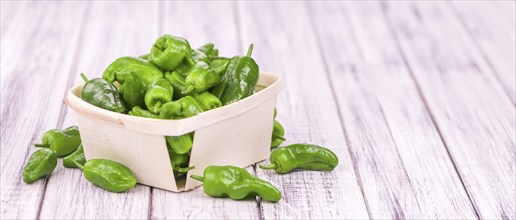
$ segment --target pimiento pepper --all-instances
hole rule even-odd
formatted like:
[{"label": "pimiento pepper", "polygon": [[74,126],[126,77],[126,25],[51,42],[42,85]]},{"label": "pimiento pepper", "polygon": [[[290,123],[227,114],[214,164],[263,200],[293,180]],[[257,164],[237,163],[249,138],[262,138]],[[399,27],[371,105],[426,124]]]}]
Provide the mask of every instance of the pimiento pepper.
[{"label": "pimiento pepper", "polygon": [[226,69],[221,78],[220,83],[211,90],[211,93],[218,97],[221,101],[223,105],[227,105],[247,97],[251,95],[253,92],[259,77],[259,68],[255,61],[251,57],[253,45],[251,44],[247,52],[246,56],[234,56],[227,65]]},{"label": "pimiento pepper", "polygon": [[184,59],[185,61],[191,65],[195,64],[194,63],[191,52],[191,48],[187,40],[180,37],[173,36],[169,35],[165,35],[157,39],[151,50],[151,58],[152,62],[162,69],[166,71],[171,71],[178,67]]},{"label": "pimiento pepper", "polygon": [[78,149],[81,144],[81,140],[79,131],[77,126],[71,126],[63,130],[53,129],[45,132],[42,138],[42,142],[38,144],[34,144],[35,147],[46,148],[50,149],[56,153],[57,157],[62,157],[67,155],[73,152]]},{"label": "pimiento pepper", "polygon": [[94,185],[111,192],[123,192],[128,190],[132,188],[137,184],[137,180],[131,170],[122,164],[110,160],[102,159],[93,159],[88,161],[83,165],[75,161],[76,166],[83,170],[83,174],[86,179]]},{"label": "pimiento pepper", "polygon": [[192,58],[194,62],[194,63],[203,62],[209,63],[209,59],[207,55],[203,52],[198,50],[192,50]]},{"label": "pimiento pepper", "polygon": [[29,184],[39,179],[47,176],[51,174],[57,165],[57,156],[55,152],[49,149],[44,148],[40,149],[32,154],[23,170],[23,181],[28,184]]},{"label": "pimiento pepper", "polygon": [[63,166],[67,168],[78,168],[75,163],[76,162],[80,163],[78,164],[84,165],[86,161],[84,153],[82,143],[77,150],[71,154],[63,158]]},{"label": "pimiento pepper", "polygon": [[288,173],[295,169],[299,169],[321,171],[332,171],[338,164],[338,157],[330,150],[320,146],[309,144],[293,144],[288,146],[283,147],[273,150],[269,158],[271,163],[267,165],[260,165],[260,168],[265,169],[273,169],[280,174]]},{"label": "pimiento pepper", "polygon": [[153,113],[147,110],[143,109],[139,106],[134,106],[131,111],[128,112],[129,115],[142,117],[151,118],[159,118],[159,115]]},{"label": "pimiento pepper", "polygon": [[215,59],[210,62],[210,66],[220,77],[225,72],[228,62],[229,64],[229,59]]},{"label": "pimiento pepper", "polygon": [[106,69],[103,73],[102,78],[111,83],[117,80],[120,84],[124,84],[125,80],[127,76],[130,72],[135,72],[139,79],[147,86],[158,79],[163,78],[163,72],[158,68],[150,61],[146,59],[134,57],[121,57],[112,62]]},{"label": "pimiento pepper", "polygon": [[204,91],[216,85],[220,82],[220,76],[213,70],[211,68],[206,62],[198,62],[190,71],[185,79],[185,82],[188,87],[182,94],[188,94],[192,92],[196,92],[199,93]]},{"label": "pimiento pepper", "polygon": [[205,110],[209,110],[217,108],[222,106],[222,104],[220,100],[216,97],[207,91],[206,91],[199,94],[197,93],[193,95],[204,107]]},{"label": "pimiento pepper", "polygon": [[187,118],[198,114],[206,110],[198,100],[191,96],[187,96],[175,101],[169,102],[162,106],[160,110],[160,119],[178,119]]},{"label": "pimiento pepper", "polygon": [[173,99],[177,100],[185,96],[186,96],[185,92],[188,87],[188,86],[185,82],[185,77],[177,71],[172,71],[174,72],[167,72],[165,75],[165,79],[171,84],[174,89]]},{"label": "pimiento pepper", "polygon": [[271,144],[271,148],[275,148],[281,145],[286,139],[284,138],[284,134],[285,132],[283,127],[278,121],[274,120],[272,137]]},{"label": "pimiento pepper", "polygon": [[129,109],[131,109],[135,106],[144,106],[144,99],[146,91],[146,87],[144,83],[138,77],[135,72],[131,71],[126,77],[125,82],[121,85],[120,89],[120,93],[126,105]]},{"label": "pimiento pepper", "polygon": [[170,146],[171,145],[167,145],[167,148],[171,162],[175,177],[180,177],[184,174],[191,170],[195,168],[195,166],[188,167],[189,158],[190,158],[189,154],[185,153],[186,154],[179,154],[174,151]]},{"label": "pimiento pepper", "polygon": [[207,43],[201,46],[202,47],[197,48],[197,50],[202,52],[208,56],[208,57],[217,56],[218,56],[219,52],[218,49],[216,49],[213,43]]},{"label": "pimiento pepper", "polygon": [[270,183],[264,180],[257,178],[249,173],[247,170],[233,166],[208,166],[204,171],[204,177],[195,175],[191,175],[191,178],[203,182],[204,186],[203,187],[205,193],[210,196],[215,197],[224,197],[228,196],[232,199],[237,200],[243,199],[247,197],[256,195],[260,197],[264,200],[275,202],[279,201],[281,198],[281,194],[279,190]]},{"label": "pimiento pepper", "polygon": [[119,93],[115,86],[105,80],[101,78],[97,78],[90,80],[81,72],[81,76],[86,83],[83,88],[81,92],[81,99],[91,104],[104,109],[115,112],[124,113],[127,111],[126,106]]},{"label": "pimiento pepper", "polygon": [[154,82],[149,86],[144,99],[146,106],[148,110],[154,113],[158,113],[162,105],[168,102],[172,101],[173,92],[173,88],[167,80],[163,79],[159,79]]},{"label": "pimiento pepper", "polygon": [[168,145],[172,150],[178,154],[185,154],[191,150],[193,143],[192,136],[189,132],[189,134],[186,134],[178,136],[166,136],[166,141]]}]

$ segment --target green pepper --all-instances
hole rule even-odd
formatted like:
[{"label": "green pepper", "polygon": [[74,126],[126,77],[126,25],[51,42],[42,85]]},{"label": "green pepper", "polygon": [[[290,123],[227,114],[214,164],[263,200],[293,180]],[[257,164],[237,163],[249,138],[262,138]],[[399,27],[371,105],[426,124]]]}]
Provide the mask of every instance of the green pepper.
[{"label": "green pepper", "polygon": [[197,50],[202,52],[208,56],[208,57],[217,56],[218,56],[219,52],[218,49],[216,49],[213,43],[207,43],[201,46],[202,47],[197,48]]},{"label": "green pepper", "polygon": [[281,192],[269,182],[255,177],[246,170],[235,166],[208,166],[204,171],[204,177],[193,175],[190,177],[204,183],[204,192],[208,195],[214,197],[224,197],[228,196],[232,199],[237,200],[243,199],[249,196],[258,196],[265,200],[276,202],[281,199]]},{"label": "green pepper", "polygon": [[196,167],[194,166],[188,167],[189,158],[190,158],[189,154],[185,153],[186,154],[180,154],[176,153],[167,143],[167,149],[169,153],[169,157],[171,161],[172,167],[175,175],[178,177],[182,176],[182,174],[186,173],[190,170],[194,169]]},{"label": "green pepper", "polygon": [[185,154],[190,151],[191,147],[192,149],[193,142],[191,134],[183,134],[185,135],[175,136],[166,136],[166,141],[172,150],[178,154]]},{"label": "green pepper", "polygon": [[267,165],[260,165],[260,168],[265,169],[274,169],[277,173],[282,174],[290,172],[295,169],[300,169],[322,171],[332,171],[338,164],[338,157],[330,150],[320,146],[309,144],[294,144],[273,150],[270,156],[270,160],[271,164]]},{"label": "green pepper", "polygon": [[157,115],[147,110],[143,109],[139,106],[134,106],[132,110],[128,112],[129,115],[142,117],[149,118],[159,118],[159,115]]},{"label": "green pepper", "polygon": [[216,108],[221,107],[222,105],[221,101],[216,97],[207,91],[206,91],[199,94],[194,94],[193,96],[203,105],[206,110],[210,110]]},{"label": "green pepper", "polygon": [[124,113],[127,111],[126,106],[121,97],[116,87],[107,81],[101,78],[97,78],[90,80],[81,72],[81,76],[86,83],[83,88],[81,92],[81,99],[91,104],[104,109],[115,112]]},{"label": "green pepper", "polygon": [[180,37],[173,36],[169,35],[165,35],[157,39],[151,50],[151,58],[152,62],[162,69],[166,71],[172,71],[180,65],[183,60],[192,65],[194,64],[191,52],[191,48],[187,40]]},{"label": "green pepper", "polygon": [[139,56],[137,57],[145,60],[149,60],[150,58],[150,53],[149,53],[142,55]]},{"label": "green pepper", "polygon": [[120,89],[120,93],[125,103],[129,109],[131,109],[135,106],[142,106],[146,103],[144,103],[144,99],[146,91],[146,87],[144,83],[138,77],[135,72],[131,71],[126,77],[125,82],[121,85]]},{"label": "green pepper", "polygon": [[198,50],[192,50],[192,58],[194,62],[194,63],[203,62],[209,63],[209,59],[207,55],[205,53]]},{"label": "green pepper", "polygon": [[29,184],[39,179],[50,175],[57,166],[57,156],[55,152],[49,149],[44,148],[38,150],[31,155],[27,164],[23,170],[23,181],[28,184]]},{"label": "green pepper", "polygon": [[177,71],[172,71],[174,72],[167,72],[165,75],[165,79],[171,84],[174,89],[173,99],[177,100],[187,95],[182,92],[185,92],[188,87],[186,83],[185,82],[185,77]]},{"label": "green pepper", "polygon": [[103,73],[102,78],[111,83],[117,80],[120,84],[124,84],[125,80],[127,76],[130,72],[135,72],[139,79],[147,86],[153,82],[159,79],[163,78],[163,72],[158,68],[150,61],[146,59],[139,58],[133,57],[121,57],[112,62]]},{"label": "green pepper", "polygon": [[227,65],[229,61],[228,59],[215,59],[210,62],[210,66],[220,77],[225,72]]},{"label": "green pepper", "polygon": [[278,121],[274,120],[272,137],[271,144],[271,148],[275,148],[279,146],[286,140],[284,137],[284,129],[283,127]]},{"label": "green pepper", "polygon": [[86,179],[94,185],[111,192],[123,192],[128,190],[132,188],[137,184],[137,180],[132,171],[122,164],[112,161],[104,159],[93,159],[88,161],[83,165],[75,161],[76,166],[83,170],[83,174]]},{"label": "green pepper", "polygon": [[63,158],[63,166],[69,168],[78,168],[75,163],[75,161],[82,165],[84,165],[86,161],[84,153],[82,143],[77,150],[71,154]]},{"label": "green pepper", "polygon": [[42,142],[39,144],[34,144],[35,147],[48,148],[52,150],[56,153],[57,157],[62,157],[67,155],[73,152],[78,149],[81,144],[81,140],[79,131],[77,126],[71,126],[63,130],[53,129],[45,132],[42,138]]},{"label": "green pepper", "polygon": [[213,70],[211,68],[206,62],[199,62],[195,64],[195,65],[188,74],[189,75],[185,78],[185,82],[188,87],[184,92],[184,94],[188,94],[194,91],[198,93],[202,92],[214,86],[220,82],[220,76]]},{"label": "green pepper", "polygon": [[176,101],[169,102],[162,106],[160,110],[160,118],[165,119],[178,119],[187,118],[198,114],[206,110],[198,100],[191,96],[186,96]]},{"label": "green pepper", "polygon": [[223,105],[227,105],[247,97],[252,94],[259,78],[259,68],[255,61],[251,57],[253,46],[252,43],[247,52],[246,56],[234,56],[229,62],[224,73],[223,73],[219,84],[212,89],[211,93],[218,97],[221,101]]},{"label": "green pepper", "polygon": [[167,80],[163,79],[159,79],[152,83],[149,87],[146,93],[144,98],[146,106],[148,110],[154,113],[158,113],[162,105],[168,102],[172,101],[173,89],[173,88]]}]

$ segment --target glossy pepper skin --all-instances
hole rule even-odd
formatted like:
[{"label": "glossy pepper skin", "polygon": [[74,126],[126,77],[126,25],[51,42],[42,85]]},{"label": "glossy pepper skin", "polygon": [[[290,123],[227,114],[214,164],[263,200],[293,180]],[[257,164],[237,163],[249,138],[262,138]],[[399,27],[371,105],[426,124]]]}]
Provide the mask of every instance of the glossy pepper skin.
[{"label": "glossy pepper skin", "polygon": [[192,50],[192,58],[194,62],[194,63],[203,62],[209,63],[209,59],[207,55],[203,52],[198,50]]},{"label": "glossy pepper skin", "polygon": [[32,154],[23,170],[23,181],[28,184],[29,184],[39,179],[47,176],[51,174],[57,165],[57,156],[55,152],[49,149],[44,148],[40,149]]},{"label": "glossy pepper skin", "polygon": [[208,57],[217,56],[219,55],[219,53],[218,49],[216,49],[214,44],[212,43],[207,43],[201,46],[202,47],[197,48],[197,50],[202,52],[208,56]]},{"label": "glossy pepper skin", "polygon": [[279,190],[270,183],[264,180],[257,178],[249,173],[247,170],[233,166],[208,166],[204,171],[204,177],[193,175],[190,177],[204,183],[203,189],[206,194],[213,197],[225,197],[227,196],[232,199],[237,200],[243,199],[247,197],[256,195],[267,201],[276,202],[281,199],[281,194]]},{"label": "glossy pepper skin", "polygon": [[210,62],[210,66],[220,77],[225,72],[228,62],[229,64],[229,59],[215,59]]},{"label": "glossy pepper skin", "polygon": [[163,78],[163,72],[158,68],[150,61],[146,59],[134,57],[121,57],[112,62],[106,69],[103,73],[102,78],[111,83],[117,80],[120,84],[124,84],[127,76],[130,72],[134,72],[143,83],[147,86],[158,79]]},{"label": "glossy pepper skin", "polygon": [[206,62],[198,62],[190,71],[185,79],[185,82],[188,87],[182,94],[188,94],[192,92],[196,92],[199,93],[204,91],[216,85],[220,82],[220,76],[213,70],[211,68]]},{"label": "glossy pepper skin", "polygon": [[191,52],[191,48],[187,40],[180,37],[173,36],[169,35],[165,35],[157,39],[151,50],[150,56],[153,63],[160,68],[165,71],[171,71],[178,67],[182,62],[184,60],[191,65],[195,64],[194,63]]},{"label": "glossy pepper skin", "polygon": [[234,56],[228,63],[225,71],[222,75],[220,83],[211,90],[211,93],[218,97],[221,101],[223,105],[227,105],[247,97],[251,95],[253,92],[259,77],[259,68],[255,61],[251,57],[253,46],[251,43],[246,56]]},{"label": "glossy pepper skin", "polygon": [[155,118],[155,119],[159,118],[159,115],[153,113],[147,110],[143,109],[139,106],[134,106],[131,111],[128,112],[129,115],[142,117],[149,118]]},{"label": "glossy pepper skin", "polygon": [[145,101],[146,106],[150,112],[157,113],[159,113],[159,111],[162,105],[168,102],[172,101],[173,92],[173,88],[167,80],[163,79],[159,79],[152,83],[149,87],[145,95],[144,101]]},{"label": "glossy pepper skin", "polygon": [[125,82],[121,85],[120,89],[120,93],[128,109],[132,109],[135,106],[144,106],[144,99],[146,91],[146,87],[144,83],[140,80],[136,73],[131,71],[126,77]]},{"label": "glossy pepper skin", "polygon": [[53,129],[45,132],[42,138],[42,142],[39,144],[34,144],[35,147],[48,148],[55,152],[58,157],[62,157],[67,155],[73,152],[78,149],[81,144],[81,140],[79,131],[77,126],[71,126],[63,130]]},{"label": "glossy pepper skin", "polygon": [[67,168],[78,168],[76,164],[74,163],[76,162],[82,165],[84,165],[86,161],[84,153],[82,143],[77,150],[71,154],[63,158],[63,166]]},{"label": "glossy pepper skin", "polygon": [[175,136],[166,136],[166,140],[167,144],[175,153],[180,154],[184,154],[188,153],[191,149],[193,145],[193,139],[191,134],[183,134],[185,135]]},{"label": "glossy pepper skin", "polygon": [[199,94],[195,94],[193,95],[203,106],[205,110],[209,110],[217,108],[222,106],[222,104],[220,100],[218,98],[207,91],[206,91]]},{"label": "glossy pepper skin", "polygon": [[173,99],[177,100],[185,96],[186,96],[185,92],[188,87],[188,86],[185,82],[185,77],[177,71],[172,71],[174,72],[168,72],[165,74],[165,78],[172,86],[174,90]]},{"label": "glossy pepper skin", "polygon": [[286,140],[284,137],[285,132],[283,127],[278,121],[274,120],[272,137],[271,144],[271,148],[275,148],[279,146]]},{"label": "glossy pepper skin", "polygon": [[104,109],[115,112],[124,113],[128,110],[121,96],[116,87],[107,81],[98,77],[89,81],[83,73],[81,76],[86,83],[83,88],[81,92],[81,99],[91,104]]},{"label": "glossy pepper skin", "polygon": [[204,107],[202,105],[198,100],[191,96],[187,96],[175,101],[169,102],[162,106],[160,110],[160,119],[179,119],[191,117],[205,111]]},{"label": "glossy pepper skin", "polygon": [[83,170],[83,174],[86,179],[94,185],[111,192],[123,192],[133,188],[136,184],[137,180],[132,171],[122,164],[110,160],[102,159],[93,159],[88,161],[83,165],[76,162],[77,167]]},{"label": "glossy pepper skin", "polygon": [[169,145],[167,145],[167,149],[169,153],[169,158],[170,158],[173,170],[176,177],[179,177],[191,170],[195,168],[194,166],[188,167],[189,158],[190,158],[189,154],[179,154],[174,151]]},{"label": "glossy pepper skin", "polygon": [[271,164],[267,165],[260,165],[260,168],[265,169],[274,169],[277,173],[282,174],[288,173],[295,169],[299,169],[321,171],[332,171],[338,164],[338,157],[330,150],[320,146],[309,144],[293,144],[288,146],[283,147],[273,150],[270,156],[270,160]]}]

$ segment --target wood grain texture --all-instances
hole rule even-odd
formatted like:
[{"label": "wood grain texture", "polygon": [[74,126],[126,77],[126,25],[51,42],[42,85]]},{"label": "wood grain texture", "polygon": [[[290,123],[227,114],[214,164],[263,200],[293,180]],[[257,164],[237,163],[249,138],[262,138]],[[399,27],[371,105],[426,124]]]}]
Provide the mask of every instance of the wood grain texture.
[{"label": "wood grain texture", "polygon": [[515,123],[514,106],[504,92],[470,37],[463,31],[460,22],[454,16],[451,8],[443,2],[390,2],[384,4],[384,11],[396,37],[396,41],[414,76],[447,147],[478,213],[481,218],[492,219],[513,219],[516,213],[514,199],[516,195],[515,170]]},{"label": "wood grain texture", "polygon": [[319,52],[317,43],[309,22],[305,3],[269,2],[238,3],[238,11],[244,44],[254,43],[255,47],[252,55],[260,66],[262,71],[274,71],[283,75],[285,90],[280,94],[277,102],[278,120],[284,125],[286,132],[287,144],[307,142],[326,146],[332,150],[338,155],[340,164],[333,172],[313,172],[308,171],[296,172],[285,175],[279,175],[272,171],[257,169],[257,176],[266,180],[270,181],[281,189],[283,196],[282,200],[275,204],[263,201],[260,204],[264,219],[335,219],[356,218],[361,219],[368,218],[368,215],[345,139],[336,106]]},{"label": "wood grain texture", "polygon": [[[164,21],[162,29],[164,33],[185,37],[189,42],[192,48],[196,48],[208,42],[213,42],[220,52],[222,56],[230,56],[243,53],[240,49],[238,42],[239,38],[231,2],[165,2],[163,6],[163,17]],[[258,206],[256,200],[236,201],[228,199],[212,198],[204,194],[202,186],[191,191],[180,193],[176,193],[154,188],[152,199],[153,206],[150,218],[157,219],[255,219],[259,218]],[[254,173],[252,167],[247,170]]]},{"label": "wood grain texture", "polygon": [[[383,219],[396,219],[400,218],[415,219],[427,219],[438,218],[451,219],[476,217],[472,206],[435,127],[426,109],[395,45],[388,43],[394,41],[385,22],[380,5],[376,2],[348,2],[340,4],[311,4],[313,17],[321,49],[330,74],[330,80],[338,101],[346,133],[359,171],[364,193],[372,218]],[[337,28],[326,28],[325,24],[333,23]]]},{"label": "wood grain texture", "polygon": [[24,183],[21,176],[22,170],[31,153],[37,150],[30,145],[39,141],[43,132],[56,127],[63,106],[62,101],[70,70],[73,64],[74,53],[78,44],[79,34],[83,27],[81,25],[86,10],[85,3],[59,2],[46,3],[34,2],[25,2],[17,6],[22,13],[16,13],[10,22],[12,22],[9,32],[2,36],[1,47],[1,66],[2,70],[1,79],[1,95],[2,121],[0,130],[1,138],[1,219],[36,218],[45,189],[47,179],[40,180],[29,185]]}]

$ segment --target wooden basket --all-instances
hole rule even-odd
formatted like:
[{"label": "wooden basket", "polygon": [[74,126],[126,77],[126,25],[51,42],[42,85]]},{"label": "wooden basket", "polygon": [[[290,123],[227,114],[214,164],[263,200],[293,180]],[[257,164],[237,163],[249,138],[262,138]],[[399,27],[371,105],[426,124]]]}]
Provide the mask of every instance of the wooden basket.
[{"label": "wooden basket", "polygon": [[139,183],[172,191],[177,192],[193,189],[203,183],[189,178],[176,182],[168,153],[164,136],[178,136],[195,131],[189,166],[195,166],[195,169],[189,171],[187,176],[194,174],[203,176],[203,170],[209,165],[232,165],[240,167],[245,167],[265,159],[269,156],[273,121],[273,114],[277,95],[283,88],[279,74],[261,73],[257,87],[258,92],[240,101],[184,119],[176,120],[167,120],[144,118],[113,112],[99,108],[81,100],[80,95],[83,85],[78,85],[69,90],[66,102],[76,113],[77,124],[80,130],[85,155],[87,159],[99,158],[108,159],[122,163],[133,171]]}]

